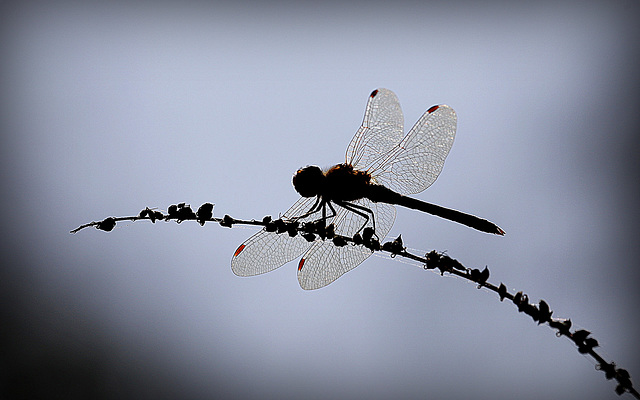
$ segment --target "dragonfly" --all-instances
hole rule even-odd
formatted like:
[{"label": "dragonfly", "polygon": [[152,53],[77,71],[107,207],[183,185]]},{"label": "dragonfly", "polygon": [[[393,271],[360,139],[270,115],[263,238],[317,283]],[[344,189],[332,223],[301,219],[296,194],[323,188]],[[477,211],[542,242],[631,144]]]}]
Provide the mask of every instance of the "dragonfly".
[{"label": "dragonfly", "polygon": [[[484,219],[406,196],[421,192],[430,186],[438,177],[454,141],[457,123],[456,111],[446,105],[434,105],[425,112],[408,133],[404,135],[404,118],[397,96],[390,90],[382,88],[373,91],[368,99],[362,124],[347,147],[345,162],[334,166],[325,171],[316,166],[309,166],[298,170],[293,178],[294,189],[302,196],[280,217],[285,221],[308,223],[320,221],[328,225],[333,223],[336,235],[352,237],[366,226],[372,227],[376,236],[382,240],[390,231],[396,216],[395,204],[411,208],[457,222],[487,233],[505,235],[504,231],[496,225]],[[372,254],[372,250],[360,245],[337,246],[330,240],[317,239],[311,242],[300,235],[293,236],[269,231],[264,228],[240,245],[233,255],[231,263],[232,271],[239,276],[254,276],[272,271],[300,256],[297,275],[300,286],[307,291],[324,287],[360,264]]]}]

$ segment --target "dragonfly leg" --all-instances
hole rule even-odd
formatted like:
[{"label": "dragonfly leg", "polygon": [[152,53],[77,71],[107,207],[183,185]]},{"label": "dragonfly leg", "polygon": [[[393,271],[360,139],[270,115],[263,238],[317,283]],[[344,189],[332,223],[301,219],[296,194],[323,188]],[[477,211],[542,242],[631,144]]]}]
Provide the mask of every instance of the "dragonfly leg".
[{"label": "dragonfly leg", "polygon": [[309,211],[302,215],[294,217],[291,218],[292,221],[296,221],[300,219],[305,218],[317,212],[322,208],[324,211],[324,202],[321,202],[321,198],[322,197],[318,196],[315,202]]},{"label": "dragonfly leg", "polygon": [[326,202],[326,204],[329,208],[331,211],[332,215],[324,217],[322,218],[329,219],[327,218],[332,218],[336,216],[336,212],[330,201]]},{"label": "dragonfly leg", "polygon": [[[327,220],[336,216],[336,212],[330,201],[325,201],[323,200],[319,206],[318,208],[322,208],[322,216],[321,218],[314,221],[314,222],[318,222],[322,221],[322,222],[325,226]],[[331,213],[331,215],[327,215],[326,209],[328,205],[329,208]]]},{"label": "dragonfly leg", "polygon": [[374,231],[374,235],[377,237],[375,233],[375,218],[374,214],[372,210],[366,207],[357,204],[346,202],[336,202],[336,204],[364,218],[365,220],[364,224],[360,228],[355,234],[359,233],[366,227],[369,220],[369,214],[371,217],[372,223]]}]

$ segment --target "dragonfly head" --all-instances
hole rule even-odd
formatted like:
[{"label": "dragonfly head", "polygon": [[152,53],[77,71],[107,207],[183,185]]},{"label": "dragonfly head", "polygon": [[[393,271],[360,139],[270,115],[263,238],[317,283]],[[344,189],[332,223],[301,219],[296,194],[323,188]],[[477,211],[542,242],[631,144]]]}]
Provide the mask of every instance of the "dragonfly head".
[{"label": "dragonfly head", "polygon": [[293,178],[293,184],[296,191],[303,197],[311,197],[318,196],[322,191],[325,179],[325,175],[319,167],[315,166],[308,166],[298,170]]}]

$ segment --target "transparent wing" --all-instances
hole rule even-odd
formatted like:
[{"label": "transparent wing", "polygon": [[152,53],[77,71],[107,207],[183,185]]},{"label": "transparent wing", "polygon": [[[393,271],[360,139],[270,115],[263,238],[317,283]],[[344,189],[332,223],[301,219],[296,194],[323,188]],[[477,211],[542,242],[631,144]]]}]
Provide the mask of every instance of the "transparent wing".
[{"label": "transparent wing", "polygon": [[361,126],[348,146],[346,154],[346,163],[353,165],[356,169],[363,170],[375,160],[385,155],[402,140],[404,134],[403,125],[403,114],[396,95],[390,90],[382,88],[373,91],[368,100],[363,121]]},{"label": "transparent wing", "polygon": [[431,185],[439,175],[455,138],[457,119],[453,109],[445,105],[434,106],[428,109],[416,123],[407,135],[403,137],[403,117],[397,98],[394,93],[386,89],[380,89],[371,93],[365,112],[363,123],[349,145],[347,152],[347,162],[352,164],[355,169],[369,172],[374,178],[376,182],[402,194],[409,194],[421,192]]},{"label": "transparent wing", "polygon": [[[291,237],[286,233],[278,234],[274,232],[267,232],[264,228],[252,236],[239,246],[234,255],[231,262],[232,271],[239,276],[252,276],[262,274],[273,270],[296,258],[311,246],[311,243],[306,240],[299,235]],[[309,211],[315,202],[315,198],[307,198],[301,197],[289,210],[284,213],[283,219],[289,218],[303,214]]]},{"label": "transparent wing", "polygon": [[432,106],[426,111],[400,143],[394,147],[385,155],[371,162],[367,169],[377,182],[401,194],[409,194],[418,193],[429,187],[437,178],[442,170],[447,156],[454,142],[457,122],[455,111],[447,105]]},{"label": "transparent wing", "polygon": [[[298,267],[298,278],[301,288],[308,290],[324,287],[360,264],[372,254],[371,250],[367,249],[363,246],[356,246],[349,244],[342,247],[337,247],[329,240],[316,240],[313,245],[303,256]],[[381,242],[391,228],[395,219],[395,207],[385,203],[374,203],[367,199],[360,199],[353,203],[369,208],[375,213],[376,233]],[[332,222],[336,225],[336,234],[352,237],[363,225],[365,221],[363,217],[338,206]],[[370,219],[367,223],[370,227],[372,223]]]},{"label": "transparent wing", "polygon": [[[322,287],[332,282],[346,272],[354,268],[371,255],[371,251],[361,246],[348,245],[343,247],[336,247],[331,240],[317,240],[311,243],[299,235],[291,238],[287,233],[277,234],[263,229],[246,240],[236,251],[232,259],[232,271],[239,276],[251,276],[269,272],[296,258],[308,249],[299,265],[298,277],[301,287],[308,290]],[[376,216],[376,233],[381,241],[391,228],[395,219],[395,206],[383,203],[373,203],[365,198],[354,202],[373,210]],[[337,215],[327,219],[327,224],[334,223],[336,234],[352,237],[365,223],[365,219],[357,214],[335,205]],[[315,202],[315,198],[301,198],[283,215],[283,219],[289,218],[304,214],[309,211]],[[321,211],[298,220],[302,222],[315,221],[321,217]],[[373,221],[369,220],[367,225],[371,226]]]}]

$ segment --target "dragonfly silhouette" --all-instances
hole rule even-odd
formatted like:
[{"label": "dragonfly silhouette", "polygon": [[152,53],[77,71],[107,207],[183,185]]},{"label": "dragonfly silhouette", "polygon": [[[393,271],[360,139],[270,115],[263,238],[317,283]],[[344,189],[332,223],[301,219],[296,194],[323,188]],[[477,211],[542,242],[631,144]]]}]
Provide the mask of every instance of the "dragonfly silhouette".
[{"label": "dragonfly silhouette", "polygon": [[[395,204],[422,211],[457,222],[487,233],[504,235],[504,231],[493,223],[478,217],[404,196],[423,191],[433,183],[440,173],[454,140],[456,128],[456,113],[447,105],[436,105],[428,109],[404,137],[403,116],[396,94],[387,89],[377,89],[370,94],[362,124],[347,148],[346,163],[336,165],[325,172],[315,165],[299,169],[293,178],[294,187],[302,196],[281,218],[286,221],[309,222],[323,220],[327,225],[333,222],[336,234],[351,237],[367,226],[372,226],[377,237],[382,241],[395,221]],[[372,251],[362,246],[349,245],[338,247],[330,240],[316,240],[311,243],[299,235],[292,237],[263,229],[239,246],[232,258],[232,271],[239,276],[252,276],[272,271],[304,253],[298,265],[298,280],[303,289],[316,289],[327,285],[358,265],[371,255]]]}]

